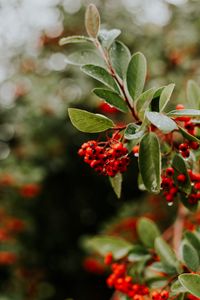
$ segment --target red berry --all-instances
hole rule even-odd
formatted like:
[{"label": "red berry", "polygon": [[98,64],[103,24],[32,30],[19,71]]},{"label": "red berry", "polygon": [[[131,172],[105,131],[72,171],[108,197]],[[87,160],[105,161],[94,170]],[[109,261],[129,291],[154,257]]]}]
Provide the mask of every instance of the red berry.
[{"label": "red berry", "polygon": [[186,107],[182,104],[177,104],[176,106],[176,110],[181,110],[185,108]]},{"label": "red berry", "polygon": [[169,194],[176,195],[178,191],[178,188],[176,187],[172,187],[169,192],[171,193]]},{"label": "red berry", "polygon": [[184,150],[186,151],[180,151],[180,152],[183,157],[184,158],[188,158],[190,155],[190,151],[188,150]]},{"label": "red berry", "polygon": [[160,294],[162,300],[167,300],[169,297],[169,292],[165,290],[163,290]]},{"label": "red berry", "polygon": [[82,148],[78,150],[78,155],[80,156],[84,156],[85,154],[85,150],[83,150]]},{"label": "red berry", "polygon": [[195,189],[200,190],[200,182],[197,182],[194,186]]},{"label": "red berry", "polygon": [[171,194],[167,194],[169,195],[166,195],[166,201],[169,202],[173,202],[174,198],[175,197]]},{"label": "red berry", "polygon": [[198,201],[196,194],[190,194],[189,199],[188,197],[188,202],[191,204],[196,204]]},{"label": "red berry", "polygon": [[110,265],[112,263],[113,259],[113,254],[110,252],[106,254],[108,255],[105,256],[104,262],[106,265]]},{"label": "red berry", "polygon": [[189,148],[189,145],[187,143],[183,143],[179,145],[179,150],[184,152],[185,151]]},{"label": "red berry", "polygon": [[199,143],[194,141],[191,141],[189,144],[190,148],[194,150],[197,150],[199,147]]},{"label": "red berry", "polygon": [[177,117],[176,120],[179,121],[184,122],[188,122],[192,119],[190,117],[186,116],[179,116],[181,117]]},{"label": "red berry", "polygon": [[133,147],[132,150],[133,154],[138,154],[139,152],[139,145],[137,145]]},{"label": "red berry", "polygon": [[180,183],[184,183],[186,180],[186,176],[184,174],[180,174],[177,176],[177,179]]},{"label": "red berry", "polygon": [[173,176],[174,174],[174,169],[171,167],[170,167],[166,169],[166,175],[169,176]]},{"label": "red berry", "polygon": [[184,126],[186,129],[192,131],[190,130],[194,130],[194,124],[191,122],[186,122]]}]

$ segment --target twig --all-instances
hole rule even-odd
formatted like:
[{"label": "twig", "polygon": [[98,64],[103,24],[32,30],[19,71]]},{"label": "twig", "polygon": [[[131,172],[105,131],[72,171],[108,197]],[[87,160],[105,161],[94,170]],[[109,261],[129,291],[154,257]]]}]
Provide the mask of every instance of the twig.
[{"label": "twig", "polygon": [[94,43],[96,47],[100,52],[104,60],[105,61],[111,75],[114,78],[118,85],[124,98],[124,100],[129,108],[135,121],[139,121],[139,119],[133,107],[132,107],[125,89],[123,82],[118,76],[112,66],[110,62],[109,57],[107,52],[105,52],[100,43],[97,38],[94,42]]}]

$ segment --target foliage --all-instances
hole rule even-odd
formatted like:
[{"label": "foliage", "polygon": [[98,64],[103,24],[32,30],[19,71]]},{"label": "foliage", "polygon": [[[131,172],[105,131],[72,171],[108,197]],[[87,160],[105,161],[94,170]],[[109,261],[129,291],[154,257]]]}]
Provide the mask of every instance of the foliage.
[{"label": "foliage", "polygon": [[[136,226],[138,242],[133,244],[118,237],[102,235],[87,240],[87,247],[103,257],[106,265],[111,266],[112,273],[107,279],[107,285],[115,290],[120,299],[172,299],[200,297],[200,276],[199,272],[200,266],[199,254],[200,248],[199,226],[193,232],[187,231],[182,235],[184,221],[187,216],[186,208],[193,211],[197,210],[200,197],[200,175],[198,167],[199,132],[198,128],[200,114],[199,105],[200,89],[195,82],[189,81],[187,87],[187,97],[192,99],[191,106],[195,99],[195,105],[186,109],[182,103],[172,110],[167,109],[174,87],[173,83],[160,88],[152,87],[144,91],[147,74],[147,64],[145,56],[140,51],[130,56],[124,44],[116,40],[121,32],[116,30],[101,31],[100,18],[97,8],[91,3],[86,10],[85,21],[86,30],[89,36],[80,38],[94,45],[94,52],[102,57],[102,63],[88,65],[87,58],[81,52],[81,70],[88,75],[105,85],[108,89],[99,88],[94,90],[95,94],[121,112],[127,114],[127,118],[132,123],[126,123],[126,117],[124,123],[119,125],[111,119],[106,117],[75,108],[68,109],[70,119],[73,125],[81,131],[91,133],[106,132],[103,141],[93,139],[83,144],[77,153],[99,174],[109,177],[112,186],[117,196],[120,197],[123,175],[127,170],[127,166],[134,155],[138,156],[138,164],[140,181],[138,187],[151,193],[156,194],[162,193],[170,206],[177,202],[178,209],[175,221],[170,230],[170,234],[167,240],[153,221],[147,218],[142,217],[138,219]],[[79,37],[61,38],[60,45],[78,42]],[[120,65],[117,61],[121,54],[123,48],[123,61],[128,62]]]}]

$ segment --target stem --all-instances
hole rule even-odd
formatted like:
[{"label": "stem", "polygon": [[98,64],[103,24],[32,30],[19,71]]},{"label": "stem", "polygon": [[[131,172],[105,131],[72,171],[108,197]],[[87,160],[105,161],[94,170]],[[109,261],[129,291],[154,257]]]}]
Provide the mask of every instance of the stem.
[{"label": "stem", "polygon": [[184,228],[184,222],[187,212],[184,206],[180,203],[179,204],[178,210],[177,217],[173,226],[174,228],[173,240],[172,241],[173,247],[177,256],[178,256],[179,249],[182,237],[182,233]]},{"label": "stem", "polygon": [[97,38],[94,42],[94,43],[96,47],[100,52],[104,60],[105,61],[108,68],[112,77],[114,78],[118,85],[120,89],[123,96],[124,96],[124,100],[129,108],[135,121],[139,121],[139,119],[134,109],[131,105],[129,98],[126,92],[125,87],[122,80],[119,78],[112,66],[110,62],[108,54],[102,47]]}]

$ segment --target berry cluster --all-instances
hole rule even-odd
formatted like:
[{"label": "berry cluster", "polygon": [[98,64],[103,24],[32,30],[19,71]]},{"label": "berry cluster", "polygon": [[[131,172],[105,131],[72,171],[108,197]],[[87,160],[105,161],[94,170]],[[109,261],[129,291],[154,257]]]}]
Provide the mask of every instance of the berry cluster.
[{"label": "berry cluster", "polygon": [[107,285],[111,288],[115,288],[115,290],[120,292],[126,295],[132,299],[135,300],[144,300],[143,296],[147,295],[149,294],[149,290],[147,286],[135,283],[133,283],[133,279],[132,277],[127,275],[127,268],[125,264],[121,263],[115,263],[111,265],[112,269],[112,273],[107,279]]},{"label": "berry cluster", "polygon": [[[166,200],[169,204],[173,202],[175,197],[180,190],[179,187],[175,184],[174,177],[174,170],[171,166],[165,170],[165,174],[162,177],[162,186]],[[192,191],[188,197],[188,203],[191,204],[196,204],[200,198],[200,174],[196,173],[194,173],[190,170],[188,170],[188,174],[189,174],[192,186]],[[177,182],[181,185],[185,183],[186,179],[186,178],[185,174],[179,174],[176,178]]]},{"label": "berry cluster", "polygon": [[98,142],[94,140],[90,140],[82,145],[78,152],[79,156],[84,157],[84,161],[92,168],[101,175],[113,177],[119,172],[122,173],[126,171],[129,163],[128,151],[126,147],[119,141],[114,139],[110,139],[109,141],[103,142]]},{"label": "berry cluster", "polygon": [[198,142],[192,141],[188,141],[184,143],[181,143],[179,146],[179,151],[183,158],[188,158],[190,155],[190,149],[195,150],[196,150],[200,147],[199,146]]},{"label": "berry cluster", "polygon": [[167,300],[169,297],[169,292],[165,290],[160,291],[162,292],[154,291],[152,294],[152,299],[155,300]]}]

